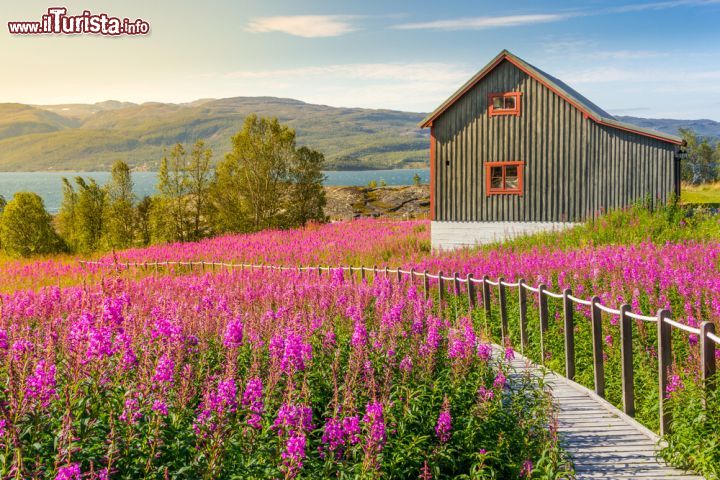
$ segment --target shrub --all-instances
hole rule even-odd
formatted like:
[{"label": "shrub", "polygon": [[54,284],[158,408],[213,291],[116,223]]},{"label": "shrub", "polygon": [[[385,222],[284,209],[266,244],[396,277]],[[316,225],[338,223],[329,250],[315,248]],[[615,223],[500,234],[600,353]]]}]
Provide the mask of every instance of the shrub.
[{"label": "shrub", "polygon": [[25,257],[33,255],[55,253],[62,250],[62,242],[53,228],[51,216],[46,211],[42,199],[37,194],[28,192],[18,192],[5,207],[0,224],[0,243],[8,255]]}]

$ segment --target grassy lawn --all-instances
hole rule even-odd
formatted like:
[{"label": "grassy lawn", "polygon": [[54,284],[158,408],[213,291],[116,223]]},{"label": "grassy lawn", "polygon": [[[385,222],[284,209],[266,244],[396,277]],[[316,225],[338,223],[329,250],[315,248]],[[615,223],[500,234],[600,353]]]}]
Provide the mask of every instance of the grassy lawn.
[{"label": "grassy lawn", "polygon": [[720,182],[709,184],[705,184],[696,186],[683,184],[681,188],[681,199],[682,203],[720,203]]}]

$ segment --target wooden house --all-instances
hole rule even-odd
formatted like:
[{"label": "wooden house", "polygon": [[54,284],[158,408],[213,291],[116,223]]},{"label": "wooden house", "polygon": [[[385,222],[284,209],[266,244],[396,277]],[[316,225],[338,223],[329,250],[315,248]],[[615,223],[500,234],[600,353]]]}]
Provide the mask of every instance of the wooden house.
[{"label": "wooden house", "polygon": [[648,198],[653,202],[666,202],[673,193],[679,194],[679,148],[682,144],[682,138],[620,122],[560,80],[531,65],[507,51],[503,51],[420,123],[422,128],[430,127],[431,231],[433,248],[449,248],[493,241],[520,234],[564,227],[594,217],[607,210],[620,208]]}]

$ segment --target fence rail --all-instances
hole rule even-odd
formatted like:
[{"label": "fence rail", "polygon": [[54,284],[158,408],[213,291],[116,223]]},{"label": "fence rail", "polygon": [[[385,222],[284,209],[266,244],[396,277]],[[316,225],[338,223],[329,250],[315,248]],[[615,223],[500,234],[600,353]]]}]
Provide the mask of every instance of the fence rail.
[{"label": "fence rail", "polygon": [[605,397],[605,382],[601,312],[620,317],[621,370],[623,409],[626,414],[635,416],[635,402],[632,341],[633,337],[632,320],[656,323],[658,343],[658,383],[660,430],[661,435],[669,432],[670,414],[666,402],[666,391],[672,359],[672,328],[698,336],[701,362],[701,378],[705,388],[713,390],[716,386],[713,378],[716,372],[715,348],[720,342],[713,323],[705,320],[699,328],[683,324],[670,318],[670,311],[662,308],[653,316],[630,312],[631,308],[627,303],[616,309],[602,304],[599,297],[595,296],[588,300],[573,296],[571,289],[566,289],[561,293],[551,292],[543,283],[534,288],[521,279],[516,282],[507,282],[501,277],[494,281],[486,275],[480,277],[470,273],[463,278],[456,272],[450,277],[441,271],[435,274],[423,271],[360,266],[284,266],[257,264],[193,261],[132,262],[114,263],[91,261],[79,261],[84,265],[114,268],[140,268],[157,272],[160,267],[181,266],[214,271],[218,268],[307,272],[316,272],[319,276],[324,271],[342,270],[350,273],[359,272],[363,280],[367,273],[372,273],[374,278],[381,274],[389,278],[390,274],[395,274],[399,282],[404,274],[414,283],[415,277],[422,277],[425,298],[431,295],[430,280],[437,280],[439,308],[443,308],[444,297],[447,293],[446,282],[453,282],[451,292],[457,297],[461,296],[460,284],[466,284],[469,313],[475,309],[477,298],[474,285],[480,285],[486,320],[491,312],[491,287],[496,287],[499,304],[502,340],[504,344],[510,336],[506,303],[508,288],[517,289],[519,310],[520,347],[522,351],[529,346],[527,330],[527,292],[537,295],[540,330],[540,357],[543,364],[545,355],[544,337],[548,329],[548,298],[563,299],[565,363],[565,377],[574,381],[575,369],[574,315],[577,304],[590,308],[592,333],[594,392],[601,397]]}]

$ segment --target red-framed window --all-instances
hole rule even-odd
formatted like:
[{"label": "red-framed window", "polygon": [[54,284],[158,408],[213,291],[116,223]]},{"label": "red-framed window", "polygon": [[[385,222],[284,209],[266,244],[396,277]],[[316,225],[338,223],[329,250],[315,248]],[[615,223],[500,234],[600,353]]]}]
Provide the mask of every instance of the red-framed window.
[{"label": "red-framed window", "polygon": [[521,110],[521,98],[522,92],[506,92],[502,93],[493,93],[489,94],[488,99],[489,108],[488,111],[489,116],[509,115],[520,116]]},{"label": "red-framed window", "polygon": [[485,164],[486,184],[486,195],[501,194],[511,194],[522,195],[523,189],[523,180],[524,162],[518,161],[507,161],[503,162],[488,162]]}]

